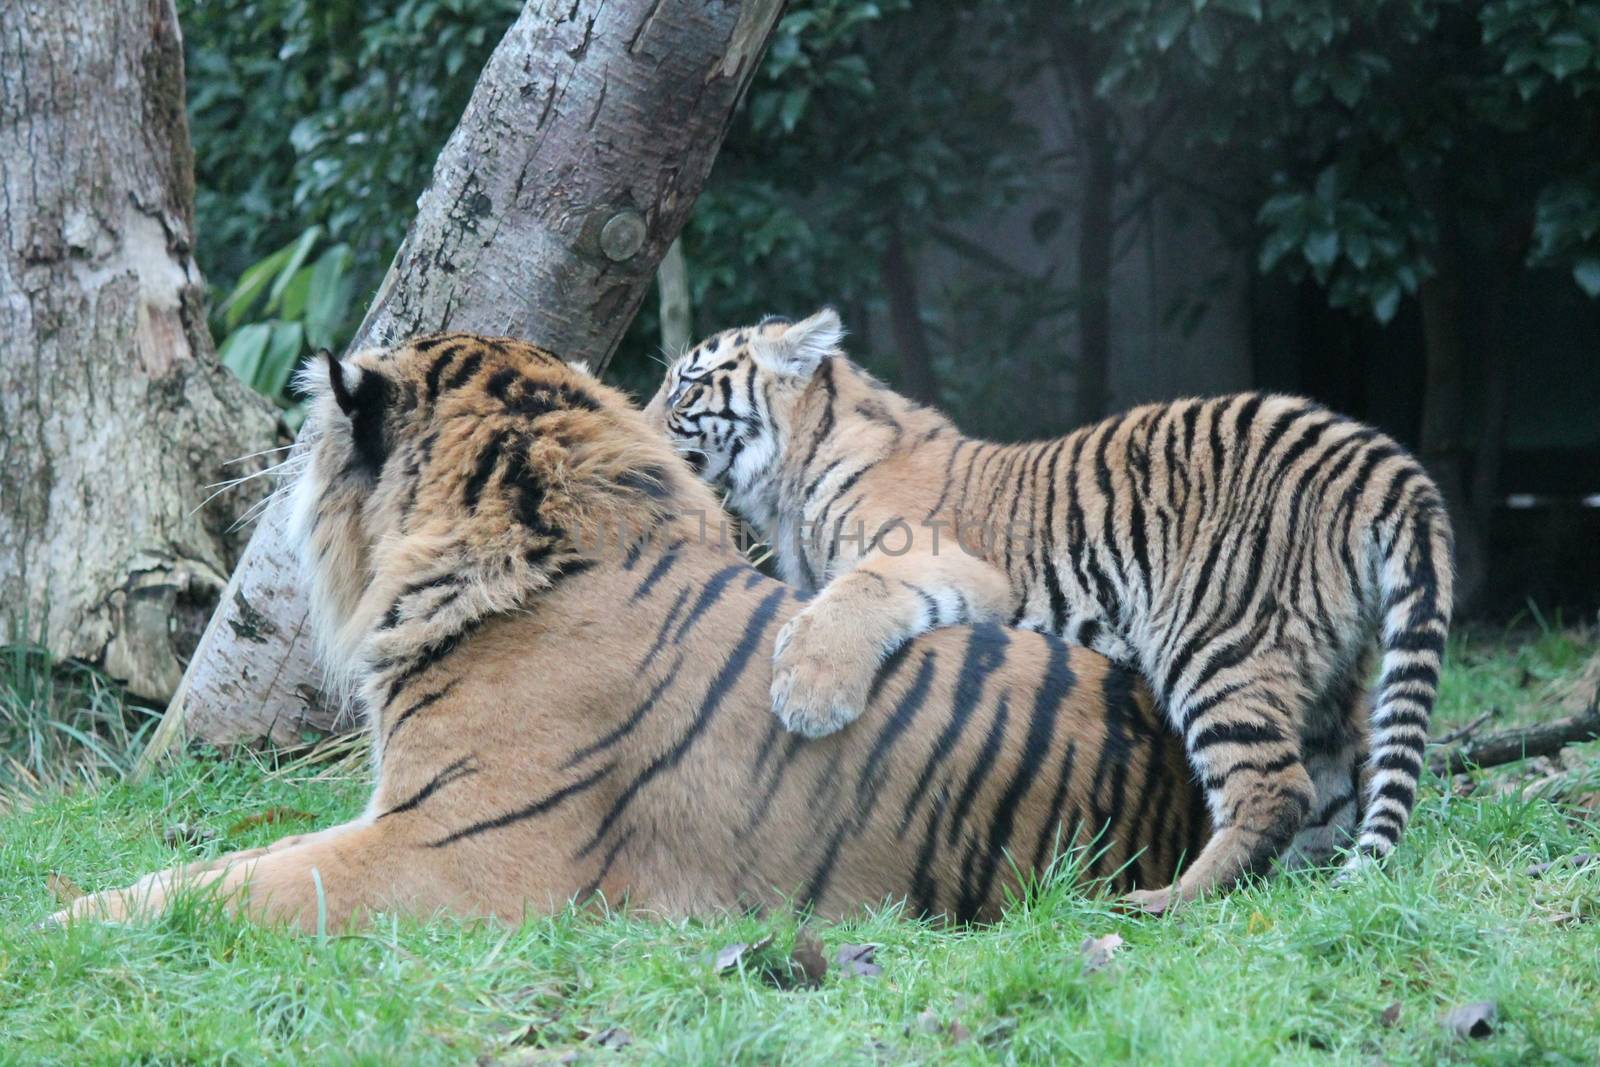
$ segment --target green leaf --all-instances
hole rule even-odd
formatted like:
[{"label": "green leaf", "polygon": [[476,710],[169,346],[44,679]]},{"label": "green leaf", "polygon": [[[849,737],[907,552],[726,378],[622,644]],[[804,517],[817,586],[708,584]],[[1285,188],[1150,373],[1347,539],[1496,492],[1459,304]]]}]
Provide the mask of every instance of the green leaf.
[{"label": "green leaf", "polygon": [[1387,324],[1392,321],[1396,314],[1402,297],[1402,289],[1397,285],[1391,284],[1384,287],[1375,294],[1372,300],[1372,310],[1375,317],[1381,324]]},{"label": "green leaf", "polygon": [[1302,251],[1308,263],[1321,272],[1332,266],[1337,259],[1340,246],[1340,236],[1337,230],[1329,229],[1321,229],[1312,232],[1306,239],[1302,246]]},{"label": "green leaf", "polygon": [[261,363],[272,333],[270,323],[253,323],[242,327],[227,336],[218,353],[220,361],[247,386],[256,389]]},{"label": "green leaf", "polygon": [[302,320],[313,270],[313,266],[302,266],[294,275],[288,286],[284,290],[280,299],[280,316],[284,319],[297,321]]},{"label": "green leaf", "polygon": [[809,102],[811,91],[808,86],[791,90],[784,94],[778,113],[778,119],[785,132],[792,133],[804,113]]},{"label": "green leaf", "polygon": [[1365,270],[1370,262],[1372,248],[1370,240],[1365,234],[1358,232],[1345,234],[1343,240],[1344,250],[1351,263],[1358,270]]},{"label": "green leaf", "polygon": [[1600,256],[1587,256],[1579,259],[1575,264],[1572,271],[1574,280],[1587,296],[1591,298],[1600,297]]},{"label": "green leaf", "polygon": [[1217,7],[1225,11],[1248,18],[1259,23],[1263,17],[1263,10],[1261,0],[1217,0]]},{"label": "green leaf", "polygon": [[1298,238],[1292,231],[1283,229],[1274,229],[1264,240],[1258,256],[1258,268],[1261,273],[1268,273],[1299,243]]},{"label": "green leaf", "polygon": [[234,289],[218,309],[223,316],[226,329],[231,332],[243,321],[292,253],[294,246],[292,242],[244,271]]},{"label": "green leaf", "polygon": [[280,398],[291,374],[301,356],[304,340],[304,330],[300,322],[274,322],[271,327],[271,336],[260,363],[254,384],[258,391],[270,399],[276,400]]},{"label": "green leaf", "polygon": [[280,299],[296,273],[301,268],[313,247],[322,235],[322,226],[314,225],[303,232],[297,240],[291,244],[289,258],[277,275],[270,290],[267,308],[269,314],[277,309]]},{"label": "green leaf", "polygon": [[309,285],[304,318],[307,342],[314,349],[337,347],[336,333],[349,314],[354,281],[348,274],[354,256],[349,246],[341,244],[328,249],[314,265]]},{"label": "green leaf", "polygon": [[1183,7],[1179,6],[1168,9],[1156,17],[1153,38],[1159,52],[1167,52],[1188,24],[1190,17],[1190,11]]}]

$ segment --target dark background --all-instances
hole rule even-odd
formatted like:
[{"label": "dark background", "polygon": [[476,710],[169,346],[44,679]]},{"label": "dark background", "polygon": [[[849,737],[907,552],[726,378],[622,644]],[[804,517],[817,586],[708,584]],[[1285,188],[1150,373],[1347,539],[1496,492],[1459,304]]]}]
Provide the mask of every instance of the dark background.
[{"label": "dark background", "polygon": [[[1008,439],[1052,435],[1138,401],[1255,387],[1303,393],[1386,429],[1418,452],[1444,487],[1456,514],[1467,608],[1481,618],[1591,614],[1600,600],[1600,6],[1568,0],[1295,0],[970,0],[795,0],[783,22],[684,236],[696,334],[830,302],[851,327],[850,352],[905,391],[939,403],[970,432]],[[183,4],[202,262],[216,294],[214,324],[226,363],[293,411],[286,368],[315,346],[341,344],[382,276],[484,60],[521,5],[505,0],[193,0]],[[653,305],[645,308],[607,375],[643,396],[655,388],[662,342]]]}]

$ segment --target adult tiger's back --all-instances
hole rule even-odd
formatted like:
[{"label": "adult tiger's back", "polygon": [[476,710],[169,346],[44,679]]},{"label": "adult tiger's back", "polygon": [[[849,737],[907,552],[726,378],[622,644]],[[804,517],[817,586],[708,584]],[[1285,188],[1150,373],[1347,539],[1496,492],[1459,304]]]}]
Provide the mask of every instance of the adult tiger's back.
[{"label": "adult tiger's back", "polygon": [[679,915],[795,898],[828,915],[907,896],[919,912],[992,918],[1024,872],[1040,870],[1056,846],[1107,831],[1089,871],[1121,885],[1159,883],[1204,842],[1209,821],[1182,759],[1133,674],[1053,639],[987,627],[941,633],[910,646],[882,679],[859,730],[816,745],[786,736],[767,709],[772,637],[802,606],[794,591],[762,576],[714,536],[719,505],[621,395],[533,346],[502,339],[445,334],[312,367],[311,447],[297,487],[297,508],[323,649],[335,674],[352,677],[372,726],[376,783],[366,813],[350,823],[148,879],[74,904],[75,914],[118,916],[163,908],[177,885],[212,885],[252,915],[314,926],[320,911],[332,927],[371,910],[499,915],[514,920],[596,894]]},{"label": "adult tiger's back", "polygon": [[[817,737],[852,720],[881,657],[913,635],[940,626],[995,617],[1065,636],[1139,668],[1153,685],[1207,790],[1218,833],[1178,886],[1185,899],[1262,866],[1291,846],[1296,858],[1321,860],[1356,833],[1353,859],[1388,853],[1400,836],[1413,805],[1451,606],[1450,530],[1438,492],[1419,464],[1384,434],[1297,398],[1252,394],[1144,406],[1054,440],[1006,446],[963,437],[944,416],[894,393],[843,356],[838,318],[826,310],[800,323],[777,320],[711,337],[672,366],[647,412],[772,542],[789,579],[824,591],[780,634],[773,687],[774,709],[794,729]],[[1381,652],[1381,676],[1369,722],[1366,687],[1373,652]],[[1157,892],[1139,899],[1158,910],[1168,898]]]}]

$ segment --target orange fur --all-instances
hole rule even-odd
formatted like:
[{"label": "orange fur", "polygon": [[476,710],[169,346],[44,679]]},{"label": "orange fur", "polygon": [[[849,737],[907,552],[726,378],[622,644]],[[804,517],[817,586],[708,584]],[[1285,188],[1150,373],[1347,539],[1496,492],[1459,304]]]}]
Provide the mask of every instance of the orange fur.
[{"label": "orange fur", "polygon": [[793,591],[760,575],[714,534],[720,506],[623,396],[536,347],[506,339],[440,334],[308,369],[310,457],[296,489],[297,520],[323,652],[333,673],[348,678],[371,726],[375,782],[368,809],[351,823],[173,870],[76,902],[71,915],[118,918],[159,912],[181,887],[207,887],[249,917],[313,928],[320,910],[333,929],[376,912],[520,917],[596,896],[674,915],[797,899],[828,916],[906,896],[918,911],[968,918],[993,918],[1022,873],[1041,870],[1057,843],[1101,836],[1088,872],[1122,886],[1160,883],[1206,839],[1208,817],[1181,759],[1132,674],[1047,637],[986,627],[948,630],[907,647],[871,692],[859,729],[811,744],[787,737],[766,709],[773,637],[803,606]]},{"label": "orange fur", "polygon": [[[1392,849],[1411,811],[1451,604],[1450,529],[1438,492],[1419,465],[1386,436],[1298,398],[1255,394],[1145,406],[1050,441],[1006,446],[964,437],[942,414],[899,396],[844,357],[838,316],[827,309],[797,324],[781,320],[714,335],[672,366],[647,413],[772,543],[787,579],[820,594],[783,630],[774,660],[773,710],[791,730],[816,738],[854,721],[883,658],[920,633],[955,623],[1001,620],[1067,637],[1137,669],[1150,681],[1203,782],[1219,831],[1177,887],[1186,900],[1282,858],[1320,863],[1340,845],[1357,844],[1352,864]],[[1366,688],[1371,661],[1381,648],[1384,677],[1369,721]],[[1139,900],[1159,910],[1170,896],[1152,889]]]}]

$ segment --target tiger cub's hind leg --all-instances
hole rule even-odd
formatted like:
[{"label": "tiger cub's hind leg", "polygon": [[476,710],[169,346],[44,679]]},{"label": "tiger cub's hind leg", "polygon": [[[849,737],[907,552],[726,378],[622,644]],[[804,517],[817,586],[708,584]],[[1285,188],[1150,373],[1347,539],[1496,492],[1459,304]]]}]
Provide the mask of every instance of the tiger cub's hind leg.
[{"label": "tiger cub's hind leg", "polygon": [[1178,698],[1163,701],[1183,740],[1190,765],[1205,790],[1215,829],[1212,837],[1174,886],[1129,894],[1130,903],[1153,913],[1231,885],[1247,874],[1263,871],[1285,850],[1311,814],[1316,791],[1302,756],[1297,725],[1311,696],[1291,666],[1271,654],[1238,656],[1237,650],[1215,643],[1192,656],[1200,677]]},{"label": "tiger cub's hind leg", "polygon": [[1301,731],[1302,754],[1317,794],[1312,813],[1278,862],[1283,870],[1327,865],[1339,850],[1355,845],[1362,809],[1363,787],[1362,776],[1367,757],[1367,726],[1371,702],[1363,680],[1368,674],[1366,661],[1338,677],[1313,705]]}]

